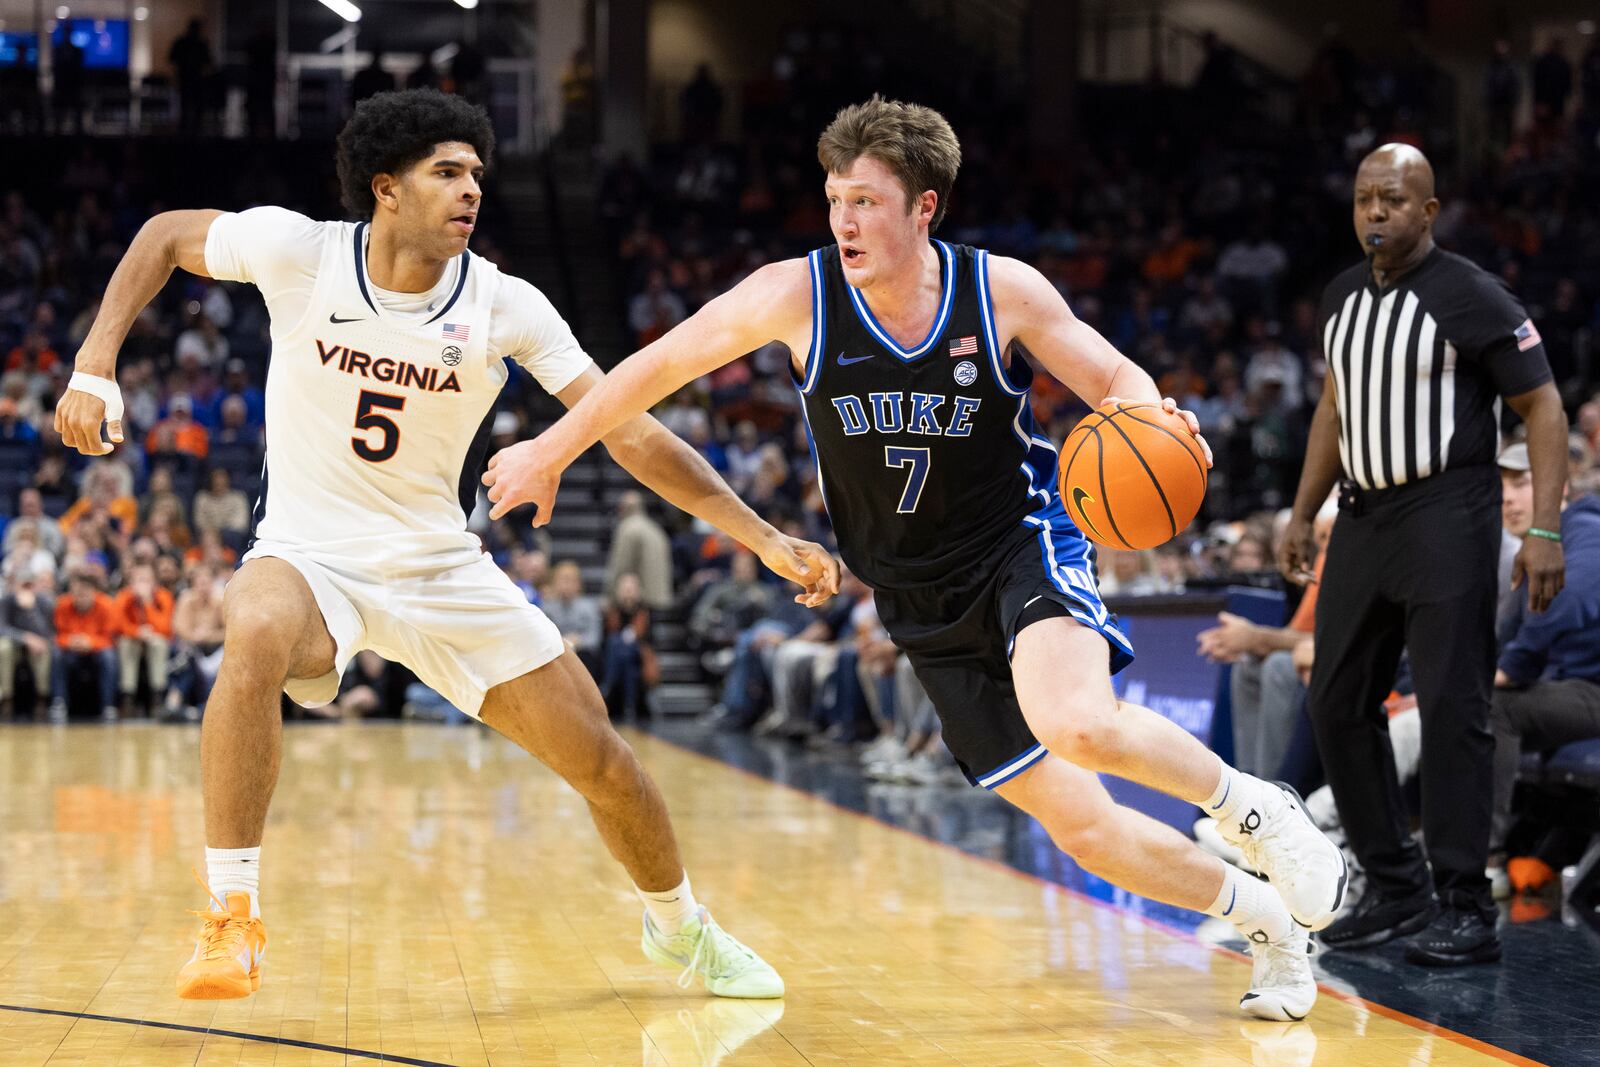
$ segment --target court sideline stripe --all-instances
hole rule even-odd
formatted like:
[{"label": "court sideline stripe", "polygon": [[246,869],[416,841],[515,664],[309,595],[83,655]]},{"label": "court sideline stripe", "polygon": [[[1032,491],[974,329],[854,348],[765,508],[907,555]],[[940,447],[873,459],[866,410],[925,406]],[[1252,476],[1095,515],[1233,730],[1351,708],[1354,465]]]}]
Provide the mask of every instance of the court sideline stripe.
[{"label": "court sideline stripe", "polygon": [[[1254,963],[1247,954],[1202,940],[1188,931],[1131,911],[994,859],[969,853],[952,844],[946,843],[853,809],[799,787],[770,779],[758,773],[711,756],[654,733],[637,731],[643,736],[668,747],[778,789],[793,793],[853,817],[910,837],[924,843],[1049,888],[1125,918],[1131,918],[1162,932],[1248,964]],[[1383,1016],[1518,1067],[1547,1067],[1537,1061],[1356,995],[1318,983],[1319,990],[1336,999],[1362,1006]]]},{"label": "court sideline stripe", "polygon": [[347,1055],[419,1067],[455,1067],[448,1063],[306,1041],[197,1026],[8,1004],[0,1004],[0,1010],[89,1020],[196,1033]]}]

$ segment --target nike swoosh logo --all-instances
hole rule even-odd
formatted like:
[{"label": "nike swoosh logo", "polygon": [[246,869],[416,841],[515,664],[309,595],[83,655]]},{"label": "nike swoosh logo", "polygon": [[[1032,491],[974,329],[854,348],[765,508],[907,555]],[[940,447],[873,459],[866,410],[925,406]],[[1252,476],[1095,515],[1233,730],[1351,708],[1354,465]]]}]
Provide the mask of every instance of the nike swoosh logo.
[{"label": "nike swoosh logo", "polygon": [[360,317],[354,318],[341,318],[334,314],[330,314],[329,321],[332,324],[338,324],[361,321],[366,321]]},{"label": "nike swoosh logo", "polygon": [[1095,502],[1094,498],[1080,487],[1075,487],[1072,492],[1073,504],[1076,509],[1090,529],[1098,537],[1105,538],[1094,525],[1083,507],[1083,501]]},{"label": "nike swoosh logo", "polygon": [[860,356],[847,358],[842,350],[837,357],[837,365],[845,366],[873,358],[871,354]]}]

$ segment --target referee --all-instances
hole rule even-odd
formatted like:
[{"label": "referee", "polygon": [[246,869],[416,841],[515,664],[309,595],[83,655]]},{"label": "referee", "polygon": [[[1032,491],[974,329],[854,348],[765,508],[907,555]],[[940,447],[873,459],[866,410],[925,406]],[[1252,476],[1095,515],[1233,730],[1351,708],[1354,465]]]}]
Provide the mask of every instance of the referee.
[{"label": "referee", "polygon": [[[1320,934],[1329,948],[1364,948],[1414,933],[1405,955],[1413,963],[1450,965],[1498,960],[1500,951],[1486,865],[1491,812],[1493,739],[1489,728],[1501,497],[1497,463],[1500,397],[1526,421],[1534,487],[1534,522],[1514,565],[1514,582],[1526,581],[1530,609],[1542,612],[1564,583],[1559,517],[1567,447],[1565,416],[1537,329],[1500,279],[1434,244],[1431,227],[1439,208],[1431,165],[1415,147],[1388,143],[1365,158],[1354,181],[1354,227],[1367,261],[1338,276],[1323,294],[1319,322],[1330,381],[1313,419],[1301,480],[1279,562],[1287,579],[1303,585],[1312,575],[1312,518],[1338,480],[1340,511],[1327,549],[1317,606],[1308,711],[1349,844],[1368,874],[1368,890],[1355,907]],[[1404,649],[1408,651],[1422,720],[1421,794],[1426,858],[1411,836],[1382,708]]]}]

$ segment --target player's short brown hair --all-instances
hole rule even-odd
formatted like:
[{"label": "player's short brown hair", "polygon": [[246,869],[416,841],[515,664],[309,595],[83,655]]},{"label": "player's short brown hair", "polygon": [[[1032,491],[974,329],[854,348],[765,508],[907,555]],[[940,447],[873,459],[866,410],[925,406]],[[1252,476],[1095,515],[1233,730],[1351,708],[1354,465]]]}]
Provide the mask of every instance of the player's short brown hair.
[{"label": "player's short brown hair", "polygon": [[890,169],[905,189],[911,205],[924,191],[933,190],[937,196],[936,210],[930,224],[930,232],[942,222],[960,163],[960,144],[948,121],[938,112],[925,106],[885,99],[876,93],[870,100],[841,109],[818,140],[818,159],[827,174],[843,173],[861,156],[871,157]]}]

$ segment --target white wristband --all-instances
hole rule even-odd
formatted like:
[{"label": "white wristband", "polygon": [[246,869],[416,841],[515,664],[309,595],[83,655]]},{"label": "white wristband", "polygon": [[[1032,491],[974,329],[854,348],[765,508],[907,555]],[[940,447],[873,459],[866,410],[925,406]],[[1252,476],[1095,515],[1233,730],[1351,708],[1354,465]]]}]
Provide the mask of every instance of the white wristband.
[{"label": "white wristband", "polygon": [[97,376],[75,371],[70,378],[66,388],[86,393],[102,400],[105,405],[105,421],[120,421],[124,413],[124,405],[120,389],[114,381]]}]

